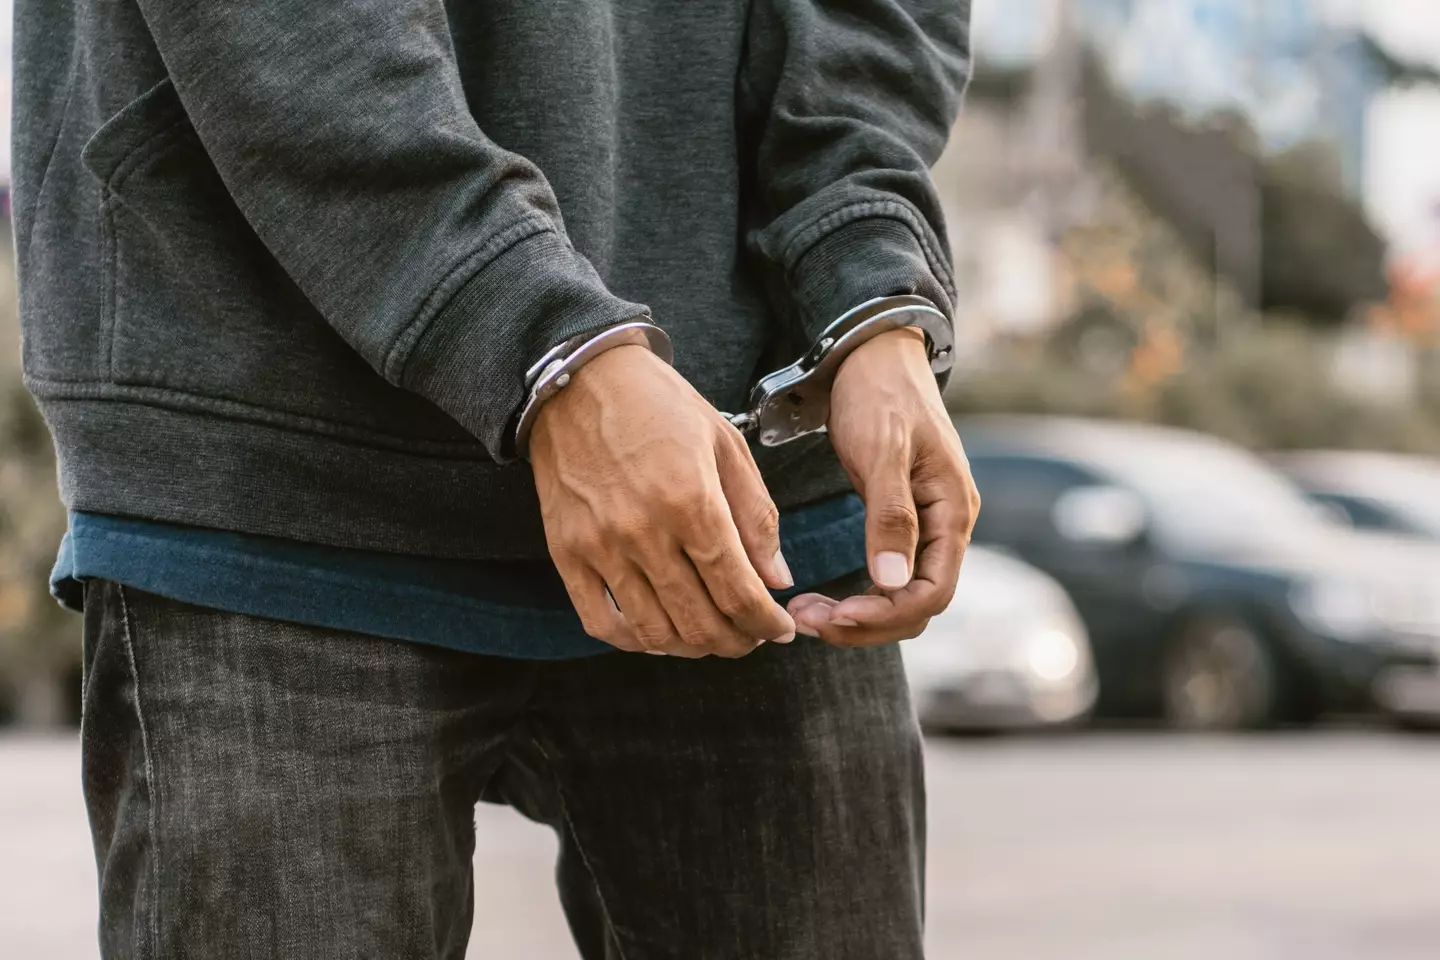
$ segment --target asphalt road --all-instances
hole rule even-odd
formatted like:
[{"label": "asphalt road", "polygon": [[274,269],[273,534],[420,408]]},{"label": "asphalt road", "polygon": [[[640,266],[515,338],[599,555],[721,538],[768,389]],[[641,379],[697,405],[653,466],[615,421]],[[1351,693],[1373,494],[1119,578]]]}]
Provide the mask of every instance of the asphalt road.
[{"label": "asphalt road", "polygon": [[[1064,738],[934,742],[931,751],[930,956],[933,960],[1282,960],[1416,960],[1440,956],[1440,739],[1349,731],[1239,739],[1186,739],[1156,734],[1084,734]],[[72,739],[0,739],[0,958],[93,958],[94,881],[77,782],[78,758]],[[506,811],[485,807],[479,813],[476,922],[470,957],[575,960],[549,880],[552,843],[547,834]]]}]

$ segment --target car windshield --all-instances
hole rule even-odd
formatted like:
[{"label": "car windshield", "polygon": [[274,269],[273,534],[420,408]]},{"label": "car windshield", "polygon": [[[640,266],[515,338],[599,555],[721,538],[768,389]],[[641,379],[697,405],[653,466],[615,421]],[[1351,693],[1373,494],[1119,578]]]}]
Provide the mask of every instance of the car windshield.
[{"label": "car windshield", "polygon": [[1432,536],[1440,537],[1440,468],[1418,466],[1412,469],[1399,467],[1376,471],[1373,483],[1357,484],[1356,489],[1363,496],[1373,499],[1397,512],[1416,530]]},{"label": "car windshield", "polygon": [[1147,501],[1157,533],[1196,550],[1210,551],[1263,543],[1277,529],[1310,529],[1327,524],[1322,515],[1288,480],[1243,450],[1197,442],[1168,444],[1154,449],[1138,449],[1110,464],[1111,472],[1130,485]]}]

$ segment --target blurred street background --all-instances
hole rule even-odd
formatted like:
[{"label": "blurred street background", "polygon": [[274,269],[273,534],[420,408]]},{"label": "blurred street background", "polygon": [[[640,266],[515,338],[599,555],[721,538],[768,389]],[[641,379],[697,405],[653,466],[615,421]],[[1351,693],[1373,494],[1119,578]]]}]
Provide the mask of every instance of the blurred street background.
[{"label": "blurred street background", "polygon": [[[1440,721],[1440,5],[1433,0],[975,0],[976,79],[950,148],[937,166],[959,281],[960,365],[947,393],[986,504],[955,605],[905,650],[918,712],[930,735],[932,955],[939,958],[1413,958],[1435,956],[1440,937],[1440,832],[1433,828]],[[0,957],[92,958],[95,886],[78,786],[79,623],[49,600],[45,583],[64,526],[47,432],[20,384],[13,255],[5,238],[0,263],[0,788]],[[573,957],[548,879],[552,841],[505,810],[481,809],[474,956]],[[11,12],[0,0],[0,77],[8,127]],[[0,211],[8,224],[8,146],[0,150]]]},{"label": "blurred street background", "polygon": [[[1433,826],[1440,771],[1426,742],[1363,731],[1333,731],[1320,736],[1177,740],[1148,734],[1083,734],[1074,738],[933,742],[929,753],[930,821],[928,957],[945,960],[1431,960],[1440,935],[1440,834]],[[0,792],[0,957],[63,960],[95,957],[93,867],[77,784],[78,751],[70,738],[0,738],[7,788]],[[575,960],[551,880],[554,843],[549,833],[506,809],[482,806],[477,810],[476,911],[469,957]]]}]

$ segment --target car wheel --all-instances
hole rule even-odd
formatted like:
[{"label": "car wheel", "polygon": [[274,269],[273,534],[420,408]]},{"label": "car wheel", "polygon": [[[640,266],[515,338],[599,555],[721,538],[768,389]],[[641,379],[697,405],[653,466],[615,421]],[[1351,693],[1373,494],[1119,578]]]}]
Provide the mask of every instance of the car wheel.
[{"label": "car wheel", "polygon": [[1170,725],[1179,729],[1203,731],[1228,731],[1263,727],[1277,718],[1279,693],[1276,663],[1267,643],[1253,626],[1242,619],[1226,615],[1207,615],[1190,620],[1171,643],[1163,665],[1162,691],[1165,716]]}]

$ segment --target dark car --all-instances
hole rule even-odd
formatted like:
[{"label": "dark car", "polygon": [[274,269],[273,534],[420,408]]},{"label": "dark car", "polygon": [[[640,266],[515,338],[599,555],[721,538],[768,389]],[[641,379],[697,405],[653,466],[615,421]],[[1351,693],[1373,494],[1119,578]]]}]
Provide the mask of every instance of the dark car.
[{"label": "dark car", "polygon": [[1440,542],[1440,461],[1427,458],[1374,452],[1346,451],[1311,451],[1276,455],[1272,460],[1316,502],[1331,510],[1357,529],[1382,531]]},{"label": "dark car", "polygon": [[1090,633],[1101,690],[1096,712],[1105,715],[1160,715],[1185,728],[1231,729],[1311,719],[1323,713],[1380,707],[1409,722],[1429,724],[1440,711],[1440,548],[1413,540],[1356,532],[1327,518],[1284,477],[1258,458],[1223,441],[1193,433],[1159,428],[1054,418],[986,417],[958,421],[984,503],[974,540],[1006,549],[1056,578],[1070,593]]}]

